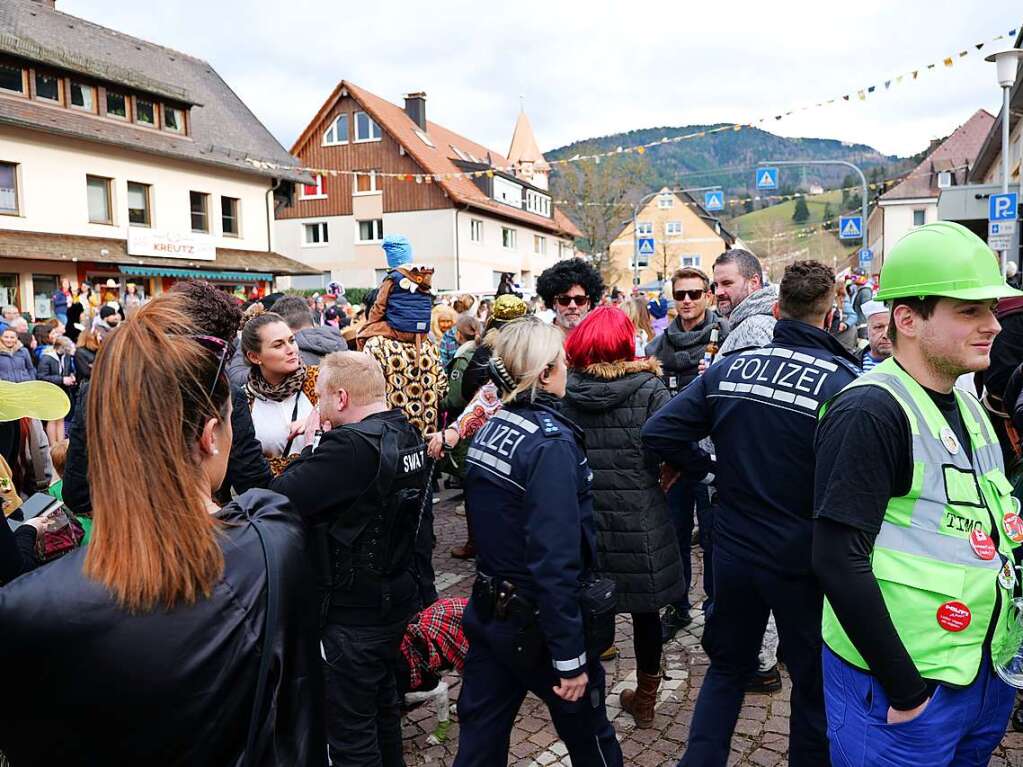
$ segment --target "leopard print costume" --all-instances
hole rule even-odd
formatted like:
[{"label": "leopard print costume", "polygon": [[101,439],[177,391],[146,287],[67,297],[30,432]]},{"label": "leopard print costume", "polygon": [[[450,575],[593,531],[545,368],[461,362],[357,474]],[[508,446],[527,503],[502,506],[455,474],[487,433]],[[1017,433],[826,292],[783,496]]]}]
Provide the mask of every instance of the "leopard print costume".
[{"label": "leopard print costume", "polygon": [[438,350],[434,344],[423,338],[418,349],[416,345],[381,336],[373,336],[365,341],[364,351],[374,357],[383,369],[386,384],[388,404],[393,408],[402,409],[409,421],[423,436],[437,430],[439,405],[447,392],[448,386],[447,377],[440,363]]}]

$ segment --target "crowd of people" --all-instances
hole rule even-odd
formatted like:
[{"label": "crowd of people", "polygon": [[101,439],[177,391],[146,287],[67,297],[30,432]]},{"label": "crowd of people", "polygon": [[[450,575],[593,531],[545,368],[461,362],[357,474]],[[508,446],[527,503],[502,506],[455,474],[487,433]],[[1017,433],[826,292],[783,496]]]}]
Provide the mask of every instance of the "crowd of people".
[{"label": "crowd of people", "polygon": [[[528,692],[542,700],[574,766],[624,764],[607,711],[604,661],[615,654],[616,615],[631,620],[637,682],[621,692],[621,706],[638,728],[652,728],[664,672],[663,647],[704,612],[703,647],[709,658],[679,765],[725,766],[745,693],[779,691],[782,666],[791,678],[790,765],[985,765],[1004,732],[1023,673],[1019,432],[1023,425],[1023,294],[1006,282],[984,241],[956,224],[919,226],[891,249],[878,279],[808,260],[792,262],[772,285],[755,255],[738,247],[720,254],[709,273],[687,266],[670,275],[660,296],[610,290],[583,259],[561,260],[540,275],[530,300],[507,274],[494,298],[434,295],[432,268],[415,263],[408,239],[386,237],[387,276],[357,307],[334,285],[322,296],[275,295],[245,304],[205,281],[182,281],[165,296],[99,307],[67,297],[54,320],[29,328],[15,307],[4,308],[0,347],[0,493],[9,523],[0,528],[0,652],[9,659],[3,683],[19,704],[0,718],[0,749],[13,765],[118,763],[403,766],[402,707],[437,699],[437,741],[447,734],[447,672],[460,674],[458,767],[507,764],[513,723]],[[434,497],[442,481],[464,496],[467,538],[450,555],[477,562],[470,599],[441,598],[434,579]],[[694,539],[703,550],[703,603],[692,604]]]}]

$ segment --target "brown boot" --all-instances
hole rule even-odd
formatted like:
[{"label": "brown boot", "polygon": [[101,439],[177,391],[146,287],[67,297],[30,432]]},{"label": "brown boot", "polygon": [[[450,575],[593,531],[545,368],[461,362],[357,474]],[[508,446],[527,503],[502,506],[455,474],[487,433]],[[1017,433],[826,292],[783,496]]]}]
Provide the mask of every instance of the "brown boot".
[{"label": "brown boot", "polygon": [[450,552],[451,557],[459,559],[470,559],[476,556],[475,548],[473,543],[470,539],[466,544],[452,548]]},{"label": "brown boot", "polygon": [[638,670],[638,685],[636,690],[626,689],[621,692],[620,697],[621,708],[632,715],[638,728],[649,728],[653,725],[655,703],[657,699],[657,693],[661,680],[661,675],[650,675]]}]

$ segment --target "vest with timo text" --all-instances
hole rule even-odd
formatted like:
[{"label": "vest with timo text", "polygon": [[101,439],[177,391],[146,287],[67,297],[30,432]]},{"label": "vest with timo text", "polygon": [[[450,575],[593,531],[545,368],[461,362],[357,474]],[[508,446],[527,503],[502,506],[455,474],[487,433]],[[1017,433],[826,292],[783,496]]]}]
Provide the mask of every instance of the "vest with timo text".
[{"label": "vest with timo text", "polygon": [[856,361],[833,336],[808,324],[792,320],[778,321],[771,344],[762,348],[739,350],[720,359],[704,374],[704,413],[709,417],[712,439],[716,449],[719,516],[715,523],[716,542],[740,558],[776,570],[798,574],[809,573],[813,500],[814,440],[819,408],[858,376]]}]

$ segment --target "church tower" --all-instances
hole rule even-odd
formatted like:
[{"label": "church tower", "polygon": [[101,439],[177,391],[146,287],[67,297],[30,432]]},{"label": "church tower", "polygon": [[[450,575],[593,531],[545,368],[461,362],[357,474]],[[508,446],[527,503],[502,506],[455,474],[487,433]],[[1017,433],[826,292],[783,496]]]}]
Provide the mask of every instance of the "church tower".
[{"label": "church tower", "polygon": [[545,159],[540,151],[528,118],[523,109],[518,115],[509,151],[508,158],[515,167],[515,175],[522,180],[544,190],[548,190],[550,166]]}]

